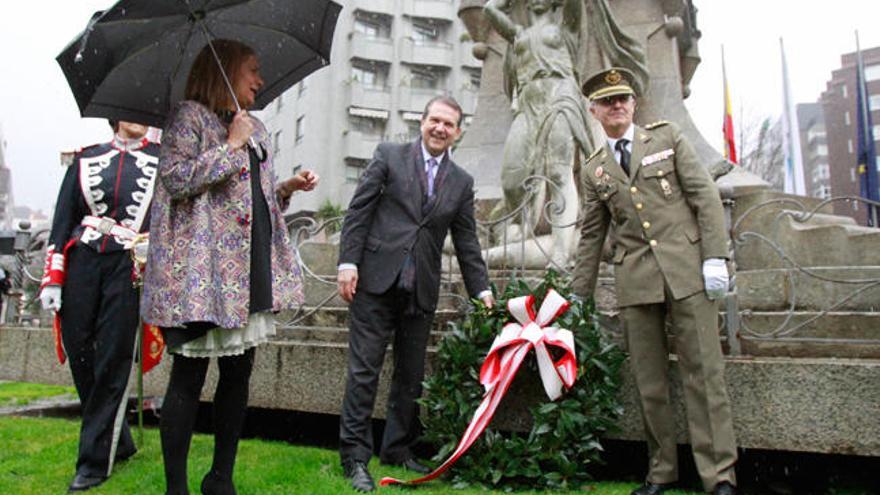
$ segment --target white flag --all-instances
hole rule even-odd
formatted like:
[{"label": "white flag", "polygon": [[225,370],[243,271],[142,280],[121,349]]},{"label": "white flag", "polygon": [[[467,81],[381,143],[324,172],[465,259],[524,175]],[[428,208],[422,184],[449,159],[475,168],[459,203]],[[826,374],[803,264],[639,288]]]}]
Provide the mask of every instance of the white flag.
[{"label": "white flag", "polygon": [[791,96],[786,58],[782,38],[780,38],[780,45],[782,57],[783,91],[783,111],[782,118],[783,140],[783,150],[785,173],[784,193],[806,196],[803,165],[799,133],[794,104]]}]

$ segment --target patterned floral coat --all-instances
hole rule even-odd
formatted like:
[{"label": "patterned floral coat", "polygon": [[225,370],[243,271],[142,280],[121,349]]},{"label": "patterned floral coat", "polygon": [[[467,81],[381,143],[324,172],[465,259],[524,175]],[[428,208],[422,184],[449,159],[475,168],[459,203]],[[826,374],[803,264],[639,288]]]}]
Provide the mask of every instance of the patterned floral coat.
[{"label": "patterned floral coat", "polygon": [[[163,134],[156,186],[151,212],[151,231],[141,310],[144,321],[158,326],[179,327],[188,322],[211,322],[223,328],[243,327],[248,319],[252,200],[247,149],[232,150],[225,146],[228,131],[216,114],[201,104],[191,101],[182,101],[172,111]],[[276,182],[271,154],[261,165],[261,186],[269,207],[272,227],[271,252],[273,311],[293,308],[303,300],[301,271],[293,253],[282,213],[288,204],[280,204],[276,192]],[[269,151],[267,130],[258,120],[253,138]]]}]

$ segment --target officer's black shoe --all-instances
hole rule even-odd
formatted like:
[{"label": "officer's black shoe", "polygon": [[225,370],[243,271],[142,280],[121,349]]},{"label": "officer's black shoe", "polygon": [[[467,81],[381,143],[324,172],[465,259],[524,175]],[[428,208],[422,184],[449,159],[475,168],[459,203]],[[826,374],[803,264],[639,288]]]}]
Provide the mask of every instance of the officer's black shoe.
[{"label": "officer's black shoe", "polygon": [[117,450],[115,457],[115,462],[122,462],[127,460],[133,456],[137,453],[137,448],[133,447],[131,449],[125,450]]},{"label": "officer's black shoe", "polygon": [[713,495],[737,495],[737,491],[736,487],[729,482],[723,481],[715,485],[713,492]]},{"label": "officer's black shoe", "polygon": [[422,474],[426,474],[431,473],[432,469],[424,465],[419,462],[414,458],[410,458],[400,462],[396,463],[388,462],[382,462],[383,465],[395,466],[402,467],[407,470],[417,473]]},{"label": "officer's black shoe", "polygon": [[350,479],[352,488],[359,492],[371,492],[375,490],[375,484],[369,472],[365,463],[360,461],[347,461],[343,466],[344,476]]},{"label": "officer's black shoe", "polygon": [[632,492],[631,491],[631,495],[659,495],[663,493],[668,490],[672,489],[674,484],[670,483],[658,484],[647,481],[641,486]]},{"label": "officer's black shoe", "polygon": [[85,491],[95,487],[103,483],[108,478],[103,476],[91,477],[79,474],[76,474],[68,488],[68,492],[76,492]]}]

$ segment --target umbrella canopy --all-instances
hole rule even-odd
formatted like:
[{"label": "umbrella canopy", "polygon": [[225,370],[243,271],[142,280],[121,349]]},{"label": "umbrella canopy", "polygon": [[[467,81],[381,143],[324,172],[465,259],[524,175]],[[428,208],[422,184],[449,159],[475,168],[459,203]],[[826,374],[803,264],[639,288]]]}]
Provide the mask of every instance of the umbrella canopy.
[{"label": "umbrella canopy", "polygon": [[131,121],[161,127],[173,104],[182,99],[192,61],[209,39],[229,39],[241,42],[254,49],[259,59],[264,83],[251,109],[259,110],[305,76],[329,63],[331,45],[340,6],[330,0],[121,0],[109,9],[95,15],[84,32],[69,44],[56,59],[63,71],[73,92],[82,116]]}]

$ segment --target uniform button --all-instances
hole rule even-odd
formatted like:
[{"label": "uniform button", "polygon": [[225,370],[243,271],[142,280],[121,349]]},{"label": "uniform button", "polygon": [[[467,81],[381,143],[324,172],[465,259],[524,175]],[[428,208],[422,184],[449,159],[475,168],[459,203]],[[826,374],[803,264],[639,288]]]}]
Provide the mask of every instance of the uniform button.
[{"label": "uniform button", "polygon": [[602,196],[603,199],[608,199],[608,197],[609,197],[607,193],[604,193]]},{"label": "uniform button", "polygon": [[643,208],[643,204],[641,203],[637,203],[635,206],[637,210],[642,210]]},{"label": "uniform button", "polygon": [[636,193],[638,192],[638,189],[634,186],[630,188],[631,193],[635,194]]},{"label": "uniform button", "polygon": [[644,229],[648,230],[651,226],[650,222],[645,221],[643,224],[642,223]]},{"label": "uniform button", "polygon": [[658,243],[656,240],[652,239],[649,243],[651,247],[655,247],[659,244]]},{"label": "uniform button", "polygon": [[657,176],[659,177],[663,177],[664,173],[664,171],[660,170],[657,172]]}]

